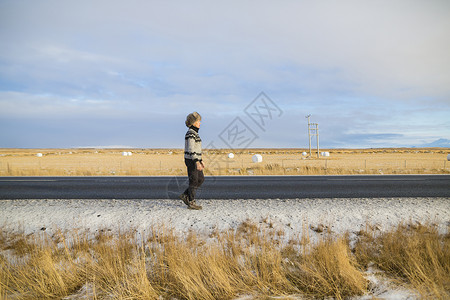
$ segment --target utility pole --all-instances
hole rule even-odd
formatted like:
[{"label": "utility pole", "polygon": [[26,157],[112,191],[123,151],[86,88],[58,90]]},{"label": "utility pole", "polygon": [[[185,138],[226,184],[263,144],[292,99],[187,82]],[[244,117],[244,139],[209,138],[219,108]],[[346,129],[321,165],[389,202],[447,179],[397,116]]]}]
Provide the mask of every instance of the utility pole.
[{"label": "utility pole", "polygon": [[305,117],[306,118],[308,119],[308,132],[309,148],[309,155],[311,158],[311,138],[310,123],[310,117],[311,115],[310,114]]},{"label": "utility pole", "polygon": [[319,159],[319,134],[318,123],[310,123],[310,117],[311,115],[310,114],[305,117],[306,118],[308,119],[308,129],[309,147],[309,156],[312,157],[311,138],[312,136],[316,136],[317,152],[317,156]]}]

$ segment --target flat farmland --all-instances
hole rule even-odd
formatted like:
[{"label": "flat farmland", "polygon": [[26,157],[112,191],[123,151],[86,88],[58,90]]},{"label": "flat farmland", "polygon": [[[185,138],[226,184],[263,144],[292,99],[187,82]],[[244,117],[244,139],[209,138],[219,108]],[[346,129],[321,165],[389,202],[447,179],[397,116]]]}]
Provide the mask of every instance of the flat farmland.
[{"label": "flat farmland", "polygon": [[[322,152],[329,152],[329,156],[318,156],[313,152],[311,157],[302,155],[307,149],[204,149],[203,158],[206,165],[205,175],[341,175],[364,174],[450,174],[450,164],[447,160],[447,156],[450,152],[450,148],[388,148],[378,149],[323,149]],[[132,176],[185,175],[184,154],[183,149],[0,149],[0,176],[99,176],[128,175]],[[251,158],[255,154],[260,154],[263,158],[262,162],[254,163]],[[123,152],[131,152],[132,156],[123,156]],[[234,153],[234,158],[228,158],[228,153]],[[37,157],[38,153],[42,153],[42,157]]]}]

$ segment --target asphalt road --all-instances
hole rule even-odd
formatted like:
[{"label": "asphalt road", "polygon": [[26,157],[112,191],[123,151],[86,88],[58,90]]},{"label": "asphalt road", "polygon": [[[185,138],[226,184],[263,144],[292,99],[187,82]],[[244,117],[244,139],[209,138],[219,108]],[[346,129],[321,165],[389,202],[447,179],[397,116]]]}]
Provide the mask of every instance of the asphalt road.
[{"label": "asphalt road", "polygon": [[[270,199],[313,198],[360,198],[383,197],[450,197],[450,175],[378,175],[374,176],[249,176],[207,177],[202,187],[198,192],[198,199]],[[159,199],[172,198],[177,199],[178,195],[188,186],[187,177],[0,177],[0,199]]]}]

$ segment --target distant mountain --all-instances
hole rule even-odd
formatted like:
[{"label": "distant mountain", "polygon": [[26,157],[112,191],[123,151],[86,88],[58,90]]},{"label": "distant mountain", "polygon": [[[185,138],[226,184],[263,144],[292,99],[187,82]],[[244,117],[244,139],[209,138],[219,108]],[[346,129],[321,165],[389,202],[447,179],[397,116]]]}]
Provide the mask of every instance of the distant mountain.
[{"label": "distant mountain", "polygon": [[80,149],[128,149],[137,148],[135,147],[134,147],[126,145],[109,145],[105,146],[81,146],[71,147],[69,148]]},{"label": "distant mountain", "polygon": [[424,144],[423,144],[419,147],[439,147],[450,148],[450,141],[449,139],[445,139],[441,138],[442,139],[439,139],[430,143]]}]

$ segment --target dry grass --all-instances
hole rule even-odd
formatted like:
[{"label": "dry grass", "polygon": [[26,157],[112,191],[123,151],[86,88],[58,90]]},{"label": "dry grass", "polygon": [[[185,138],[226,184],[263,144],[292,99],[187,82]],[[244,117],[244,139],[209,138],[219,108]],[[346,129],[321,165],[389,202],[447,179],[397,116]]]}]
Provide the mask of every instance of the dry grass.
[{"label": "dry grass", "polygon": [[[446,174],[450,173],[450,163],[445,159],[450,149],[438,148],[428,148],[418,149],[336,149],[328,150],[330,157],[318,157],[304,158],[301,154],[305,149],[205,149],[204,157],[207,167],[206,171],[207,175],[333,175],[356,174]],[[122,149],[0,149],[0,176],[83,176],[118,175],[185,175],[186,171],[183,159],[184,152],[180,149],[128,149],[124,150],[133,152],[132,156],[122,157]],[[258,164],[252,163],[251,156],[256,153],[263,155],[263,162]],[[228,159],[227,154],[232,151],[235,155],[234,159]],[[36,153],[43,153],[43,157],[36,157]]]},{"label": "dry grass", "polygon": [[429,224],[424,225],[417,223],[412,224],[400,224],[393,230],[388,232],[380,233],[370,227],[365,231],[361,232],[361,238],[357,244],[355,250],[356,257],[361,264],[366,265],[373,262],[378,268],[388,273],[393,277],[401,280],[411,285],[420,293],[421,297],[428,299],[450,299],[450,234],[439,234],[435,225]]},{"label": "dry grass", "polygon": [[307,254],[292,262],[289,274],[289,278],[299,289],[312,296],[321,297],[333,296],[337,299],[343,299],[351,296],[364,294],[368,288],[368,283],[359,269],[356,259],[351,254],[348,244],[344,238],[336,240],[329,237],[320,243],[308,249]]},{"label": "dry grass", "polygon": [[60,232],[51,236],[44,234],[36,235],[14,234],[4,229],[0,230],[0,299],[39,299],[60,298],[75,299],[82,297],[93,299],[234,299],[243,295],[251,295],[255,300],[278,296],[299,295],[315,298],[332,297],[342,299],[368,292],[368,281],[363,277],[364,266],[372,261],[394,278],[407,280],[421,293],[422,297],[445,299],[450,295],[449,275],[450,261],[450,236],[439,234],[431,224],[417,228],[401,225],[393,231],[377,234],[369,230],[360,234],[360,240],[352,253],[347,238],[327,235],[317,243],[311,243],[306,235],[287,244],[281,242],[282,232],[247,221],[234,230],[211,233],[209,237],[199,236],[194,232],[182,237],[164,226],[154,227],[145,235],[132,230],[119,233],[102,230],[92,234],[85,232]]}]

